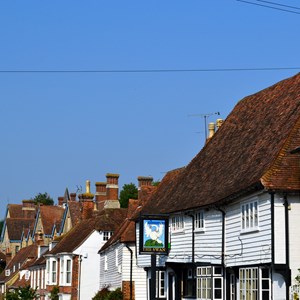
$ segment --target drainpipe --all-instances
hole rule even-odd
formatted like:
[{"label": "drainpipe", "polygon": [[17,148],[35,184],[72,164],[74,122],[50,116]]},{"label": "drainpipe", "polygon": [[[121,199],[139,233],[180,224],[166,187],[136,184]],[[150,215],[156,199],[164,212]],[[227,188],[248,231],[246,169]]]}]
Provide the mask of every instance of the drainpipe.
[{"label": "drainpipe", "polygon": [[188,216],[192,218],[192,272],[193,290],[193,295],[196,295],[196,291],[195,276],[195,218],[194,214],[189,214]]},{"label": "drainpipe", "polygon": [[291,278],[289,270],[290,270],[290,258],[289,251],[290,253],[289,246],[289,211],[288,213],[289,207],[289,205],[286,194],[285,196],[284,194],[284,198],[285,216],[285,230],[286,256],[286,299],[288,299],[289,295],[289,288],[291,284]]},{"label": "drainpipe", "polygon": [[130,298],[128,299],[132,300],[133,292],[133,286],[132,282],[133,283],[132,279],[133,275],[132,272],[133,274],[133,252],[131,248],[126,244],[125,245],[128,250],[129,250],[130,254]]},{"label": "drainpipe", "polygon": [[271,234],[271,254],[272,264],[274,264],[275,256],[274,257],[275,249],[275,241],[274,234],[275,236],[274,227],[275,223],[274,222],[274,197],[275,193],[273,192],[270,193],[271,197],[271,229],[272,227]]},{"label": "drainpipe", "polygon": [[82,255],[79,255],[78,262],[78,292],[77,290],[78,296],[78,300],[80,300],[80,292],[81,276],[81,269]]}]

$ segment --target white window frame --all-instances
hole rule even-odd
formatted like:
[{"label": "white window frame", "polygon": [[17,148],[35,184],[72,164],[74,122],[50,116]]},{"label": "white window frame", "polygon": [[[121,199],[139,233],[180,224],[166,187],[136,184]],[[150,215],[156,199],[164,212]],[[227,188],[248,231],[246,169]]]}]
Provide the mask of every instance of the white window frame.
[{"label": "white window frame", "polygon": [[195,231],[202,232],[205,230],[205,214],[203,210],[201,210],[197,212],[194,215],[194,225]]},{"label": "white window frame", "polygon": [[166,296],[166,271],[156,271],[156,297],[159,298],[165,298]]},{"label": "white window frame", "polygon": [[103,241],[108,241],[109,240],[113,233],[112,231],[103,231]]},{"label": "white window frame", "polygon": [[248,232],[257,231],[259,228],[259,210],[258,201],[252,201],[250,202],[242,203],[241,206],[241,232]]},{"label": "white window frame", "polygon": [[107,254],[105,254],[104,257],[104,271],[107,271],[108,269],[108,263]]},{"label": "white window frame", "polygon": [[[57,272],[58,266],[58,262],[56,258],[52,257],[51,257],[47,259],[46,264],[47,280],[47,284],[50,285],[56,285],[57,283],[57,278],[58,276]],[[54,277],[55,274],[55,281],[53,281]],[[55,269],[53,269],[53,268],[55,264]]]},{"label": "white window frame", "polygon": [[60,285],[65,286],[71,286],[72,282],[72,269],[73,263],[72,256],[69,255],[65,255],[60,257],[60,276],[59,281]]},{"label": "white window frame", "polygon": [[184,216],[182,215],[175,215],[171,217],[171,228],[172,232],[183,232],[184,230]]},{"label": "white window frame", "polygon": [[246,299],[246,295],[250,296],[250,299],[256,300],[259,299],[259,286],[258,288],[259,282],[259,270],[256,266],[252,268],[240,268],[239,271],[239,293],[240,299]]},{"label": "white window frame", "polygon": [[6,277],[10,276],[10,272],[11,274],[10,269],[6,269],[5,272],[5,276],[8,276]]},{"label": "white window frame", "polygon": [[[221,300],[224,298],[223,281],[223,272],[222,267],[214,266],[216,267],[210,266],[200,266],[202,267],[197,267],[196,278],[197,281],[196,286],[196,291],[197,299],[209,300],[213,299],[214,300]],[[221,297],[216,297],[215,292],[218,290],[222,291],[221,292]],[[220,268],[222,272],[217,273],[216,270]],[[217,286],[217,282],[221,282],[218,284]]]}]

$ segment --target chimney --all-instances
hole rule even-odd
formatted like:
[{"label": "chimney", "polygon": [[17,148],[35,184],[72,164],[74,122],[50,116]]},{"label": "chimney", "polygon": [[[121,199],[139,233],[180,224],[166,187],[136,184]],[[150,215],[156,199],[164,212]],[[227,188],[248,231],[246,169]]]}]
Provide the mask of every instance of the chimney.
[{"label": "chimney", "polygon": [[36,208],[36,206],[34,200],[22,200],[22,209],[23,217],[27,219],[28,218],[32,218],[33,215],[32,212],[35,212]]},{"label": "chimney", "polygon": [[41,246],[43,246],[44,242],[43,238],[43,234],[41,230],[38,230],[35,234],[35,241],[36,245]]},{"label": "chimney", "polygon": [[86,193],[79,195],[79,199],[82,204],[81,216],[82,220],[88,219],[92,217],[93,215],[94,206],[94,202],[93,200],[94,196],[90,191],[90,182],[88,179],[86,182]]},{"label": "chimney", "polygon": [[70,193],[70,201],[76,201],[76,193]]},{"label": "chimney", "polygon": [[96,182],[95,184],[96,188],[96,192],[95,197],[96,197],[96,201],[101,201],[106,200],[106,187],[107,183],[105,182]]},{"label": "chimney", "polygon": [[152,186],[153,181],[153,177],[149,176],[140,176],[136,179],[138,179],[138,199],[142,198],[141,197],[141,191],[143,186]]},{"label": "chimney", "polygon": [[217,130],[220,128],[223,123],[223,119],[217,119],[216,122],[216,126]]},{"label": "chimney", "polygon": [[119,174],[114,174],[108,173],[107,175],[106,173],[107,182],[106,186],[107,196],[107,200],[118,200],[118,189],[119,191],[118,182]]},{"label": "chimney", "polygon": [[8,265],[12,259],[12,253],[9,248],[7,249],[6,250],[6,255],[5,253],[6,259],[6,266],[8,266]]},{"label": "chimney", "polygon": [[95,183],[96,189],[95,199],[97,208],[98,211],[104,210],[103,209],[105,205],[105,201],[107,200],[107,194],[106,187],[107,183],[105,182],[97,182]]},{"label": "chimney", "polygon": [[65,198],[61,196],[59,197],[58,198],[58,206],[63,206],[64,200]]},{"label": "chimney", "polygon": [[214,122],[212,122],[208,124],[208,128],[209,132],[208,139],[209,139],[214,135],[215,131],[215,126]]}]

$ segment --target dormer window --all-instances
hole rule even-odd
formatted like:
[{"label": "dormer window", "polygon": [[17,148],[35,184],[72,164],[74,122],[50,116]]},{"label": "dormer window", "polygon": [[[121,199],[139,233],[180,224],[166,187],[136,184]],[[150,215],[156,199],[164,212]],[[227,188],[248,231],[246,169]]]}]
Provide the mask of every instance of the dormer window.
[{"label": "dormer window", "polygon": [[111,231],[104,231],[103,234],[103,240],[105,241],[109,240],[109,239],[112,235],[113,232]]}]

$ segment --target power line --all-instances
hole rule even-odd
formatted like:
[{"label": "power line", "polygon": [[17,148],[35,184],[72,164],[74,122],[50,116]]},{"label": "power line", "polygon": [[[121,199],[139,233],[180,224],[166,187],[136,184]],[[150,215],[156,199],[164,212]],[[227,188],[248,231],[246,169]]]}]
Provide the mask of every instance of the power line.
[{"label": "power line", "polygon": [[[114,69],[100,70],[87,70],[89,69],[83,70],[29,70],[31,69],[25,70],[0,70],[0,73],[59,73],[163,73],[196,72],[233,72],[256,71],[269,71],[292,70],[299,70],[300,67],[264,67],[260,68],[220,68],[186,69],[120,69],[112,70]],[[238,1],[245,2],[244,0],[236,0]]]},{"label": "power line", "polygon": [[236,0],[236,1],[245,3],[255,5],[257,6],[269,8],[281,11],[297,14],[300,14],[300,13],[292,10],[289,10],[276,7],[260,4],[244,0]]},{"label": "power line", "polygon": [[286,5],[279,3],[269,1],[261,0],[255,0],[258,2],[262,2],[278,6],[290,8],[298,10],[300,10],[300,7],[298,7]]}]

